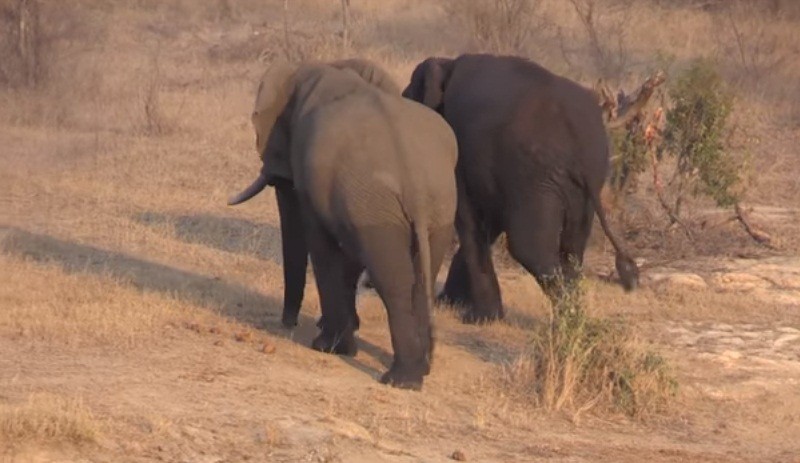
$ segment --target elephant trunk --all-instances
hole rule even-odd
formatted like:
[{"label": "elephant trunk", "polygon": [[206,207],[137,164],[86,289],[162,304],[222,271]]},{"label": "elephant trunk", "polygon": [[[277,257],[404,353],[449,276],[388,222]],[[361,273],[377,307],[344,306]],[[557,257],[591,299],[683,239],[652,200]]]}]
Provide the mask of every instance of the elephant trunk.
[{"label": "elephant trunk", "polygon": [[269,183],[267,175],[262,172],[253,183],[240,193],[237,195],[229,199],[228,204],[230,206],[237,205],[250,199],[262,191]]}]

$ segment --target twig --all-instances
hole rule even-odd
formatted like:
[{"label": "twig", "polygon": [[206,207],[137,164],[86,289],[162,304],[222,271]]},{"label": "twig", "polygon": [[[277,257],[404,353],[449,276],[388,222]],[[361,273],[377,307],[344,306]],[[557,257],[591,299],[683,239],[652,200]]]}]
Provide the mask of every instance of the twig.
[{"label": "twig", "polygon": [[658,171],[658,161],[656,156],[654,150],[650,149],[649,152],[651,157],[651,161],[653,172],[653,180],[654,188],[656,192],[657,198],[662,208],[668,216],[671,222],[679,225],[690,240],[694,241],[694,237],[693,234],[686,224],[681,220],[668,204],[663,193],[663,186]]}]

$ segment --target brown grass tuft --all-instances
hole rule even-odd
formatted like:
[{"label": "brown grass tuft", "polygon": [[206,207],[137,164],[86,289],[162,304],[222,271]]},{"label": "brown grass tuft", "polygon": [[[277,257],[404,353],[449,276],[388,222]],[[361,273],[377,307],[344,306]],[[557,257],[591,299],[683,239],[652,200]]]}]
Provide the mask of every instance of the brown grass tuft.
[{"label": "brown grass tuft", "polygon": [[0,436],[13,443],[20,443],[26,441],[44,441],[68,442],[78,444],[95,442],[100,432],[99,424],[95,420],[90,410],[78,399],[67,399],[56,395],[40,393],[31,395],[26,403],[16,406],[0,406]]}]

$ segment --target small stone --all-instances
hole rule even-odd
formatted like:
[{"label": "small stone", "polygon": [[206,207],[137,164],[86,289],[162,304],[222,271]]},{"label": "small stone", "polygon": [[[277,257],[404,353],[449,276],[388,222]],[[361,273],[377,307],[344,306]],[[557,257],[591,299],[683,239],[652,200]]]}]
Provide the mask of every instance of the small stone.
[{"label": "small stone", "polygon": [[275,352],[276,351],[276,347],[273,343],[269,342],[264,342],[261,347],[260,352],[264,353],[265,354],[271,354]]},{"label": "small stone", "polygon": [[450,456],[451,459],[457,461],[468,461],[464,452],[460,450],[455,450]]},{"label": "small stone", "polygon": [[743,356],[742,352],[730,350],[725,350],[720,353],[719,356],[724,359],[734,360],[741,359]]},{"label": "small stone", "polygon": [[222,340],[216,340],[214,343],[215,346],[222,346],[224,344]]},{"label": "small stone", "polygon": [[236,333],[234,337],[237,342],[245,342],[250,341],[252,337],[252,333],[248,331],[241,331],[243,332]]}]

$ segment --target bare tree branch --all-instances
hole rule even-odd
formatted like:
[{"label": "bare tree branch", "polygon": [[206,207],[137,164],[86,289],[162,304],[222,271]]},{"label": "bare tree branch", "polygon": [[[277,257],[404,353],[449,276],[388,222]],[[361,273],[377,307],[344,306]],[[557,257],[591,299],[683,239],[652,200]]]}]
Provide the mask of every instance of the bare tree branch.
[{"label": "bare tree branch", "polygon": [[615,118],[607,122],[607,129],[612,130],[624,127],[632,120],[639,115],[646,105],[657,87],[661,85],[666,79],[665,71],[659,70],[645,81],[640,88],[636,96],[632,101],[625,98],[619,104]]}]

